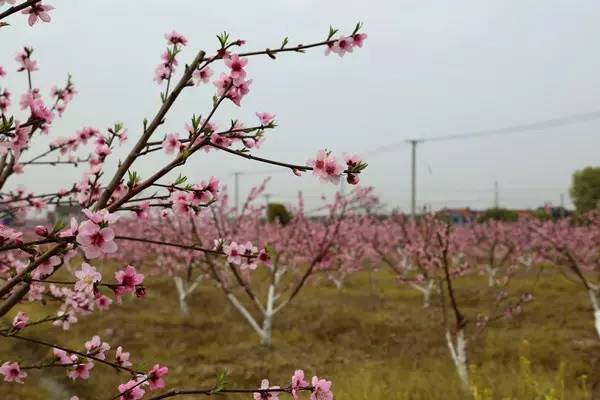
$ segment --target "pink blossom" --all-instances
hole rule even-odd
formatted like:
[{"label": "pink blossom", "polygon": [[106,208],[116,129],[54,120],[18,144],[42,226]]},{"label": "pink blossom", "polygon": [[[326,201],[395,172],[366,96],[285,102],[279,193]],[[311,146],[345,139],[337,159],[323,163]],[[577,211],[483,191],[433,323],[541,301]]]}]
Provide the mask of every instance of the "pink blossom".
[{"label": "pink blossom", "polygon": [[195,84],[198,85],[202,82],[203,83],[208,83],[210,79],[214,72],[213,71],[210,67],[205,67],[203,68],[195,71],[193,76],[195,79]]},{"label": "pink blossom", "polygon": [[313,174],[319,177],[323,182],[339,183],[339,178],[343,171],[343,167],[339,164],[334,156],[330,154],[327,154],[324,150],[320,150],[314,160],[309,160],[307,164],[313,168]]},{"label": "pink blossom", "polygon": [[74,286],[74,291],[92,291],[95,283],[100,282],[103,276],[98,272],[97,272],[96,268],[84,262],[80,270],[75,271],[74,274],[76,276],[77,280]]},{"label": "pink blossom", "polygon": [[33,50],[26,47],[22,51],[18,53],[15,59],[21,66],[16,70],[19,72],[25,71],[32,72],[38,70],[37,66],[37,62],[31,59],[30,55]]},{"label": "pink blossom", "polygon": [[294,400],[298,400],[299,398],[299,393],[301,389],[308,386],[308,381],[307,383],[304,379],[304,371],[302,370],[296,370],[293,375],[291,383],[292,395],[294,399]]},{"label": "pink blossom", "polygon": [[339,39],[332,45],[331,51],[337,54],[338,54],[338,56],[342,57],[347,53],[349,53],[353,51],[353,46],[354,42],[353,38],[349,37],[343,37]]},{"label": "pink blossom", "polygon": [[117,364],[123,367],[129,367],[133,364],[129,361],[130,356],[130,352],[124,352],[122,347],[118,346],[116,350],[115,361]]},{"label": "pink blossom", "polygon": [[53,354],[57,361],[62,365],[71,364],[73,361],[66,351],[60,349],[54,348],[53,349]]},{"label": "pink blossom", "polygon": [[107,311],[109,307],[112,302],[112,300],[108,297],[102,294],[98,294],[95,298],[95,302],[99,309],[103,311]]},{"label": "pink blossom", "polygon": [[[243,261],[248,261],[250,256],[255,256],[258,250],[251,242],[247,242],[246,244],[242,244],[238,245],[238,249],[237,250],[241,255],[246,256]],[[241,264],[241,269],[249,269],[254,270],[257,266],[256,262],[245,262]]]},{"label": "pink blossom", "polygon": [[242,251],[243,253],[243,245],[241,250],[239,245],[235,242],[231,242],[230,244],[226,245],[223,246],[223,250],[224,252],[227,256],[227,261],[231,263],[239,265],[242,261],[241,256]]},{"label": "pink blossom", "polygon": [[218,146],[223,147],[229,147],[232,145],[233,141],[229,138],[225,136],[220,135],[216,133],[213,133],[210,137],[210,142]]},{"label": "pink blossom", "polygon": [[268,267],[271,267],[272,265],[272,261],[270,257],[265,249],[261,249],[257,257],[257,260],[263,264]]},{"label": "pink blossom", "polygon": [[331,382],[324,379],[320,379],[316,376],[313,376],[312,381],[313,390],[310,397],[310,400],[333,400],[333,394],[331,391]]},{"label": "pink blossom", "polygon": [[183,191],[179,190],[173,192],[170,197],[172,204],[173,209],[175,213],[181,215],[185,215],[189,213],[191,209],[190,205],[193,200],[193,194]]},{"label": "pink blossom", "polygon": [[167,375],[169,370],[168,367],[164,366],[161,367],[159,364],[155,364],[153,368],[149,371],[148,376],[148,381],[150,389],[153,390],[164,388],[165,384],[163,377]]},{"label": "pink blossom", "polygon": [[140,400],[144,396],[145,392],[141,387],[140,383],[136,380],[131,380],[126,383],[118,386],[119,393],[121,393],[120,400]]},{"label": "pink blossom", "polygon": [[6,72],[4,68],[1,65],[0,67],[0,78],[6,76]]},{"label": "pink blossom", "polygon": [[115,234],[112,228],[103,228],[89,221],[84,221],[79,227],[79,233],[76,238],[84,251],[87,258],[90,259],[98,258],[103,254],[110,254],[115,252],[118,250],[118,246],[114,241]]},{"label": "pink blossom", "polygon": [[249,148],[254,148],[257,144],[258,143],[255,139],[251,138],[243,138],[242,141],[245,147]]},{"label": "pink blossom", "polygon": [[29,291],[27,295],[29,301],[41,301],[42,299],[42,294],[45,290],[45,288],[42,284],[38,284],[32,283],[29,288]]},{"label": "pink blossom", "polygon": [[161,64],[157,66],[155,70],[154,81],[160,84],[165,80],[169,79],[171,75],[172,71],[172,69],[164,64]]},{"label": "pink blossom", "polygon": [[178,151],[181,145],[181,143],[178,138],[177,134],[173,133],[172,134],[168,134],[162,144],[162,146],[166,154],[171,154],[175,151]]},{"label": "pink blossom", "polygon": [[224,58],[224,62],[226,66],[230,68],[230,76],[234,79],[245,79],[246,73],[243,68],[247,65],[248,61],[249,60],[240,58],[236,53],[232,55],[226,55]]},{"label": "pink blossom", "polygon": [[0,112],[6,112],[11,103],[10,102],[10,93],[6,88],[2,91],[0,91]]},{"label": "pink blossom", "polygon": [[41,99],[34,99],[30,106],[32,117],[40,120],[44,123],[51,123],[54,118],[54,115],[51,110],[47,108]]},{"label": "pink blossom", "polygon": [[184,46],[186,45],[188,41],[184,36],[173,30],[171,33],[169,33],[165,34],[165,38],[167,42],[173,45],[178,45],[180,44]]},{"label": "pink blossom", "polygon": [[208,204],[214,198],[211,192],[207,190],[200,184],[196,184],[192,186],[193,190],[191,200],[191,204],[198,206],[202,204]]},{"label": "pink blossom", "polygon": [[95,334],[90,341],[85,342],[85,347],[87,351],[87,354],[94,356],[99,359],[104,360],[106,357],[104,353],[110,350],[110,346],[107,342],[102,342],[99,336]]},{"label": "pink blossom", "polygon": [[81,210],[87,218],[96,224],[100,224],[111,225],[117,222],[119,218],[119,215],[109,213],[109,211],[105,209],[99,210],[101,211],[94,212],[88,209]]},{"label": "pink blossom", "polygon": [[68,330],[72,324],[73,324],[79,321],[78,320],[73,314],[74,313],[68,313],[64,310],[60,310],[57,312],[57,316],[62,318],[53,322],[54,327],[55,326],[61,326],[64,330]]},{"label": "pink blossom", "polygon": [[142,284],[144,279],[143,275],[137,273],[135,267],[129,265],[123,270],[117,271],[115,274],[115,278],[119,285],[116,290],[116,293],[120,295],[124,293],[130,293],[134,291],[137,286]]},{"label": "pink blossom", "polygon": [[23,233],[17,231],[0,223],[0,244],[5,244],[13,242],[17,244],[22,243],[22,239]]},{"label": "pink blossom", "polygon": [[104,160],[107,156],[111,154],[111,150],[109,146],[105,144],[100,144],[95,148],[95,152],[98,156],[100,160]]},{"label": "pink blossom", "polygon": [[262,126],[266,126],[270,124],[274,119],[275,118],[275,114],[267,113],[268,112],[263,113],[257,112],[256,114],[259,119]]},{"label": "pink blossom", "polygon": [[48,5],[44,5],[41,2],[34,4],[29,8],[22,11],[23,14],[29,14],[28,22],[31,27],[37,22],[38,18],[44,22],[50,22],[51,18],[48,12],[55,7]]},{"label": "pink blossom", "polygon": [[217,89],[217,95],[222,96],[225,92],[228,88],[229,89],[232,84],[232,78],[228,75],[224,73],[221,73],[220,77],[215,81],[213,83],[214,87],[215,85]]},{"label": "pink blossom", "polygon": [[142,201],[139,205],[138,209],[134,210],[136,214],[139,219],[147,219],[149,216],[150,205],[149,201]]},{"label": "pink blossom", "polygon": [[361,48],[362,48],[364,41],[368,36],[367,34],[363,33],[360,33],[356,34],[352,37],[353,41],[353,46],[355,46]]},{"label": "pink blossom", "polygon": [[21,370],[19,365],[17,362],[13,362],[7,361],[0,366],[0,374],[4,376],[4,381],[9,382],[24,383],[23,380],[27,377],[27,373]]},{"label": "pink blossom", "polygon": [[72,217],[70,221],[70,227],[60,232],[58,236],[61,237],[65,237],[77,235],[78,231],[78,227],[79,225],[76,219]]},{"label": "pink blossom", "polygon": [[213,176],[212,175],[209,179],[208,183],[202,182],[201,181],[201,186],[205,189],[207,190],[214,195],[216,195],[219,190],[219,179]]},{"label": "pink blossom", "polygon": [[74,367],[67,372],[67,376],[73,380],[80,378],[84,380],[88,379],[90,375],[90,371],[95,365],[91,362],[86,362],[88,363],[83,363],[75,365]]},{"label": "pink blossom", "polygon": [[234,84],[228,95],[232,102],[238,106],[240,106],[242,100],[245,95],[249,93],[250,87],[252,80],[245,80],[247,81],[241,80],[234,80],[233,82]]},{"label": "pink blossom", "polygon": [[[255,400],[279,400],[278,394],[279,394],[277,391],[273,392],[267,391],[264,391],[260,392],[254,392],[253,396]],[[261,381],[261,385],[259,389],[263,390],[272,389],[277,389],[281,388],[279,386],[275,386],[269,387],[269,383],[268,379],[264,379]]]},{"label": "pink blossom", "polygon": [[351,168],[356,166],[362,161],[359,155],[357,154],[344,154],[344,161],[346,162],[347,166]]},{"label": "pink blossom", "polygon": [[42,261],[31,274],[34,279],[41,279],[50,275],[54,272],[54,267],[60,265],[62,261],[61,261],[60,257],[56,256],[52,256],[43,262]]},{"label": "pink blossom", "polygon": [[311,160],[307,161],[307,165],[313,168],[313,175],[321,177],[320,176],[324,174],[325,162],[327,157],[327,153],[323,150],[319,150],[314,160]]},{"label": "pink blossom", "polygon": [[23,312],[19,311],[12,321],[12,324],[13,328],[18,330],[22,329],[27,325],[29,321],[29,317]]}]

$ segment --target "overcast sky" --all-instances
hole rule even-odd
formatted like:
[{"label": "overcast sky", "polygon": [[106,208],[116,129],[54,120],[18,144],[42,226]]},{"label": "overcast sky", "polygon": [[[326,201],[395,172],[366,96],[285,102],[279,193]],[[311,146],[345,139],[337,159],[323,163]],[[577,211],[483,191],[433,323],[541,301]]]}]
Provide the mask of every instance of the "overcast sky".
[{"label": "overcast sky", "polygon": [[[373,186],[387,205],[408,210],[410,198],[410,147],[401,144],[406,139],[436,136],[509,126],[600,110],[600,53],[596,48],[600,32],[600,3],[596,0],[409,1],[393,0],[351,0],[157,1],[153,0],[85,1],[47,0],[54,7],[51,23],[28,28],[25,16],[11,16],[12,26],[0,29],[1,63],[11,73],[0,82],[19,95],[25,88],[25,75],[15,73],[15,55],[22,45],[33,46],[41,70],[33,76],[47,95],[52,84],[62,84],[70,72],[80,93],[63,118],[54,124],[52,136],[68,136],[84,125],[105,128],[117,120],[128,126],[131,146],[140,133],[143,117],[151,118],[159,107],[159,87],[152,81],[153,71],[165,46],[163,33],[175,29],[189,38],[189,44],[179,60],[189,62],[197,49],[216,49],[215,34],[224,30],[247,41],[246,50],[276,47],[286,35],[292,44],[324,40],[330,23],[348,34],[359,19],[369,36],[364,48],[342,58],[323,55],[322,48],[303,54],[285,54],[276,60],[252,57],[246,70],[254,82],[240,109],[231,104],[219,110],[214,120],[222,126],[235,117],[254,124],[256,110],[277,113],[278,130],[271,131],[258,155],[301,163],[324,147],[337,152],[363,152],[369,167],[360,180]],[[418,205],[487,207],[492,205],[494,181],[498,181],[502,207],[535,207],[549,200],[558,205],[561,193],[568,193],[572,171],[599,162],[600,120],[535,132],[478,139],[426,143],[418,147]],[[231,187],[234,171],[261,171],[273,169],[226,154],[200,154],[183,169],[193,181],[215,174]],[[193,113],[207,113],[214,87],[207,85],[186,91],[157,135],[158,139],[171,132],[180,132]],[[299,189],[311,197],[336,190],[309,177],[295,178],[286,172],[273,175],[269,190],[275,200],[289,201]],[[51,168],[31,169],[23,178],[31,188],[34,181],[43,190],[54,190],[80,177],[73,167]],[[157,155],[136,168],[143,176],[152,172],[167,156]],[[244,192],[263,178],[259,173],[243,177],[242,188]]]}]

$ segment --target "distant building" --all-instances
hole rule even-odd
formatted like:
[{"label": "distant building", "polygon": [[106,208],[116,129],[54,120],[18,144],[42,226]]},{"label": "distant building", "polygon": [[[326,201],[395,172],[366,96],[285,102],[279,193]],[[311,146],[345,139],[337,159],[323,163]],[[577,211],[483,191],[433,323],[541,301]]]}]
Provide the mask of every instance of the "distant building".
[{"label": "distant building", "polygon": [[474,222],[476,222],[479,215],[480,215],[480,211],[473,210],[467,207],[468,208],[454,208],[456,209],[445,208],[436,212],[436,216],[445,219],[449,222],[455,224],[464,224]]},{"label": "distant building", "polygon": [[56,206],[54,210],[48,214],[49,219],[52,223],[56,223],[60,219],[68,223],[71,217],[79,217],[83,208],[79,205],[75,203],[71,205],[62,205]]}]

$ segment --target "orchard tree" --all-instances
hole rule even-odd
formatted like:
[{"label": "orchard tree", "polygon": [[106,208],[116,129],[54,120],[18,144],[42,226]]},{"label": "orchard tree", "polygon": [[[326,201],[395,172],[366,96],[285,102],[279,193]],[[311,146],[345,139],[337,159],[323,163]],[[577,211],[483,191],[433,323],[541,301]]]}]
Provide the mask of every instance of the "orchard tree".
[{"label": "orchard tree", "polygon": [[587,215],[580,221],[575,221],[571,219],[562,219],[555,222],[551,221],[533,223],[530,228],[534,234],[534,242],[533,246],[542,260],[552,263],[562,270],[566,270],[567,274],[580,283],[580,287],[587,293],[591,305],[595,328],[600,338],[600,281],[597,276],[600,271],[600,214],[595,212]]},{"label": "orchard tree", "polygon": [[[65,330],[83,318],[92,318],[100,311],[111,311],[111,303],[129,296],[144,297],[146,278],[132,264],[126,263],[111,277],[103,265],[120,251],[121,242],[133,239],[120,234],[117,221],[124,215],[145,215],[153,208],[183,216],[200,212],[210,205],[218,191],[218,179],[175,178],[173,174],[191,158],[210,150],[288,169],[295,175],[311,172],[323,181],[335,183],[344,178],[354,185],[366,164],[360,160],[348,159],[342,164],[331,151],[321,150],[308,165],[264,158],[254,155],[270,130],[276,127],[273,113],[257,112],[258,122],[247,125],[237,119],[219,129],[214,121],[221,105],[228,101],[239,106],[250,92],[252,82],[246,69],[251,57],[265,56],[274,59],[285,54],[298,54],[320,47],[331,53],[343,56],[362,46],[366,37],[359,23],[347,36],[331,28],[323,40],[308,44],[290,45],[287,39],[273,49],[241,51],[246,42],[224,33],[218,36],[218,47],[212,52],[197,49],[188,62],[179,68],[182,55],[188,47],[188,38],[174,31],[165,35],[166,47],[154,72],[154,80],[161,88],[158,109],[152,118],[142,120],[141,129],[131,133],[119,122],[106,129],[85,126],[69,137],[56,137],[44,153],[28,156],[31,143],[43,135],[50,135],[55,119],[61,117],[77,92],[70,76],[64,85],[50,88],[37,81],[35,73],[39,67],[34,49],[22,46],[16,55],[17,69],[28,85],[17,104],[9,88],[0,87],[0,192],[5,215],[24,215],[33,210],[47,211],[62,205],[76,205],[84,211],[66,223],[44,224],[23,232],[0,224],[0,317],[13,313],[12,323],[0,329],[0,335],[8,339],[46,348],[50,354],[38,363],[27,365],[11,360],[4,362],[0,368],[5,382],[23,383],[31,371],[62,367],[70,379],[87,379],[96,374],[95,366],[106,365],[129,376],[115,391],[114,399],[138,400],[148,392],[164,389],[169,368],[157,362],[151,369],[143,371],[133,365],[133,358],[122,346],[105,342],[97,334],[77,348],[70,348],[35,337],[36,326],[51,323]],[[276,398],[281,391],[296,396],[303,390],[311,392],[312,398],[332,400],[331,382],[314,376],[310,382],[305,381],[303,372],[298,369],[286,387],[273,386],[265,379],[258,389],[225,388],[225,377],[219,376],[214,386],[207,389],[172,389],[149,398],[160,399],[182,395],[212,395],[224,393],[254,393],[254,398]],[[59,166],[71,163],[84,168],[80,180],[49,193],[42,193],[35,187],[7,190],[7,182],[17,185],[21,171],[38,165]],[[214,97],[212,105],[203,116],[191,116],[183,133],[164,132],[163,125],[183,91],[206,90]],[[0,34],[7,29],[5,19],[18,13],[26,14],[29,25],[50,21],[53,7],[38,0],[0,0]],[[240,265],[256,263],[263,253],[254,246],[239,248],[224,236],[220,245],[213,248],[191,248],[200,253],[209,254],[217,262],[226,258]],[[33,321],[18,307],[25,301],[56,306],[54,316]],[[154,169],[143,174],[138,169],[140,160],[151,157],[162,150],[171,156],[169,162],[153,164]],[[52,277],[67,261],[82,257],[82,261],[70,280],[58,280]],[[111,170],[105,161],[116,156],[129,135],[135,142],[130,151],[122,154],[116,169]],[[76,151],[89,145],[89,156],[81,158]],[[12,68],[0,67],[0,80]],[[166,248],[180,243],[162,242]],[[215,72],[219,76],[207,86]],[[50,99],[43,96],[50,89]]]}]

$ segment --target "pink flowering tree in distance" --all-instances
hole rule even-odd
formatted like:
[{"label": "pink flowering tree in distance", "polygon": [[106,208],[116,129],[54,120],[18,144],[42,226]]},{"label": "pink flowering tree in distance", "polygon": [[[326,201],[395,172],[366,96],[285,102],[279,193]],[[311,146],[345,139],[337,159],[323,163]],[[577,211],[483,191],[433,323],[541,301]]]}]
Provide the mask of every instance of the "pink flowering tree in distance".
[{"label": "pink flowering tree in distance", "polygon": [[516,224],[508,222],[493,220],[489,220],[482,223],[473,225],[470,230],[472,243],[467,248],[467,250],[474,261],[479,265],[483,265],[483,268],[488,277],[488,283],[490,287],[497,285],[496,278],[502,269],[512,266],[516,261],[515,259],[518,255],[516,243],[514,243],[518,236],[514,235]]},{"label": "pink flowering tree in distance", "polygon": [[444,329],[447,346],[458,375],[465,389],[469,390],[468,347],[467,329],[472,325],[472,334],[480,335],[490,324],[504,318],[510,317],[521,312],[524,304],[533,299],[529,293],[516,293],[510,290],[510,284],[515,274],[522,269],[519,264],[499,270],[496,278],[496,284],[485,296],[489,296],[492,302],[481,302],[480,311],[468,316],[461,305],[467,298],[462,289],[461,280],[472,277],[477,271],[481,260],[478,252],[473,258],[468,251],[473,244],[473,225],[455,227],[431,215],[425,215],[415,219],[398,215],[381,222],[365,240],[371,237],[371,245],[383,264],[387,265],[396,276],[400,283],[409,285],[423,294],[425,307],[431,304],[433,289],[439,293],[439,306],[434,309],[439,310]]},{"label": "pink flowering tree in distance", "polygon": [[[97,335],[82,343],[81,348],[70,348],[35,337],[36,326],[49,323],[66,330],[74,323],[93,316],[129,296],[144,298],[146,277],[130,262],[124,261],[112,277],[105,267],[108,261],[118,255],[123,242],[136,241],[175,247],[187,244],[149,239],[147,231],[140,238],[121,233],[119,220],[132,215],[143,217],[154,210],[183,217],[200,214],[214,201],[219,189],[217,178],[171,178],[191,158],[205,151],[216,151],[287,169],[296,175],[311,172],[324,182],[337,182],[342,178],[355,185],[366,164],[350,156],[341,162],[332,152],[323,150],[307,164],[297,164],[255,156],[269,130],[276,128],[273,113],[257,113],[257,121],[247,125],[238,120],[219,128],[214,121],[221,105],[229,101],[240,107],[252,84],[246,69],[251,57],[264,56],[274,59],[288,53],[301,53],[319,47],[341,56],[361,47],[366,36],[358,25],[348,36],[339,35],[337,30],[330,29],[323,41],[290,47],[287,38],[276,48],[257,51],[239,51],[246,41],[232,39],[226,32],[218,36],[218,48],[212,53],[200,50],[183,66],[178,66],[189,41],[175,31],[165,35],[167,46],[153,77],[161,88],[159,108],[151,119],[144,119],[141,131],[130,134],[135,142],[130,151],[118,155],[120,146],[127,142],[127,129],[119,122],[104,130],[85,126],[69,137],[56,137],[44,153],[29,156],[31,143],[44,135],[51,135],[53,122],[62,116],[76,92],[70,76],[62,87],[44,88],[36,79],[38,61],[32,48],[24,47],[16,54],[17,70],[29,84],[17,103],[8,88],[2,87],[2,77],[13,68],[0,67],[0,183],[2,216],[14,218],[35,211],[49,211],[62,205],[83,210],[69,221],[41,225],[20,231],[4,224],[0,225],[0,317],[14,314],[10,323],[0,329],[1,337],[49,349],[47,359],[33,365],[23,365],[19,361],[7,360],[0,367],[5,382],[24,382],[31,371],[60,367],[72,379],[89,379],[104,365],[130,376],[115,389],[113,399],[138,400],[150,392],[164,389],[168,367],[158,363],[145,372],[133,365],[134,356],[117,344],[105,342]],[[317,377],[305,382],[303,371],[297,370],[287,386],[272,386],[265,380],[258,389],[237,389],[225,387],[225,378],[220,375],[212,388],[171,389],[147,398],[160,399],[187,394],[210,395],[221,393],[253,393],[255,399],[275,398],[282,392],[297,396],[300,391],[309,391],[313,399],[332,399],[331,382]],[[162,126],[181,93],[209,83],[215,72],[218,76],[208,88],[215,88],[212,105],[204,117],[191,116],[183,135],[163,131]],[[38,193],[18,185],[20,172],[41,165],[60,167],[63,163],[83,168],[80,180],[50,193]],[[186,246],[220,265],[225,260],[239,267],[269,263],[257,245],[236,245],[224,235],[218,246]],[[0,29],[7,29],[7,18],[19,13],[24,14],[30,26],[50,21],[53,8],[40,0],[2,0],[0,4]],[[24,300],[55,308],[53,316],[33,321],[18,307]],[[157,151],[171,155],[169,162],[157,165],[146,175],[136,171],[140,159],[153,156]],[[76,262],[72,279],[63,281],[52,277],[70,260]],[[111,158],[119,157],[118,168],[110,170],[105,162]],[[7,190],[9,182],[18,189]],[[43,95],[49,89],[50,99]]]},{"label": "pink flowering tree in distance", "polygon": [[[298,206],[292,209],[292,219],[285,225],[278,222],[268,222],[263,216],[265,207],[255,202],[265,188],[264,183],[251,190],[239,213],[229,205],[228,197],[223,190],[214,200],[208,211],[193,216],[163,212],[148,221],[151,227],[169,240],[171,236],[184,237],[190,245],[176,248],[177,256],[170,260],[176,263],[178,259],[183,261],[183,267],[175,278],[183,282],[176,285],[183,314],[188,312],[187,299],[202,278],[208,277],[257,334],[262,344],[270,346],[272,339],[273,318],[286,308],[313,276],[334,270],[350,263],[346,259],[356,241],[362,217],[359,212],[367,202],[371,201],[370,189],[358,188],[347,196],[337,195],[332,203],[318,209],[318,215],[312,218],[306,215],[301,194]],[[142,246],[161,246],[160,243],[132,240],[124,245],[128,253],[140,253],[134,248]],[[165,266],[159,258],[151,267],[160,270]],[[212,248],[209,252],[195,252],[193,246]],[[126,231],[140,230],[139,225],[132,221]],[[221,252],[227,254],[227,258],[215,256]],[[179,269],[170,264],[169,269]]]},{"label": "pink flowering tree in distance", "polygon": [[550,263],[565,271],[567,278],[576,280],[582,289],[586,291],[591,305],[595,328],[600,338],[600,282],[597,277],[600,270],[600,254],[597,247],[600,242],[600,214],[594,212],[585,216],[578,221],[568,218],[556,221],[534,222],[529,227],[533,233],[533,246],[540,259]]}]

